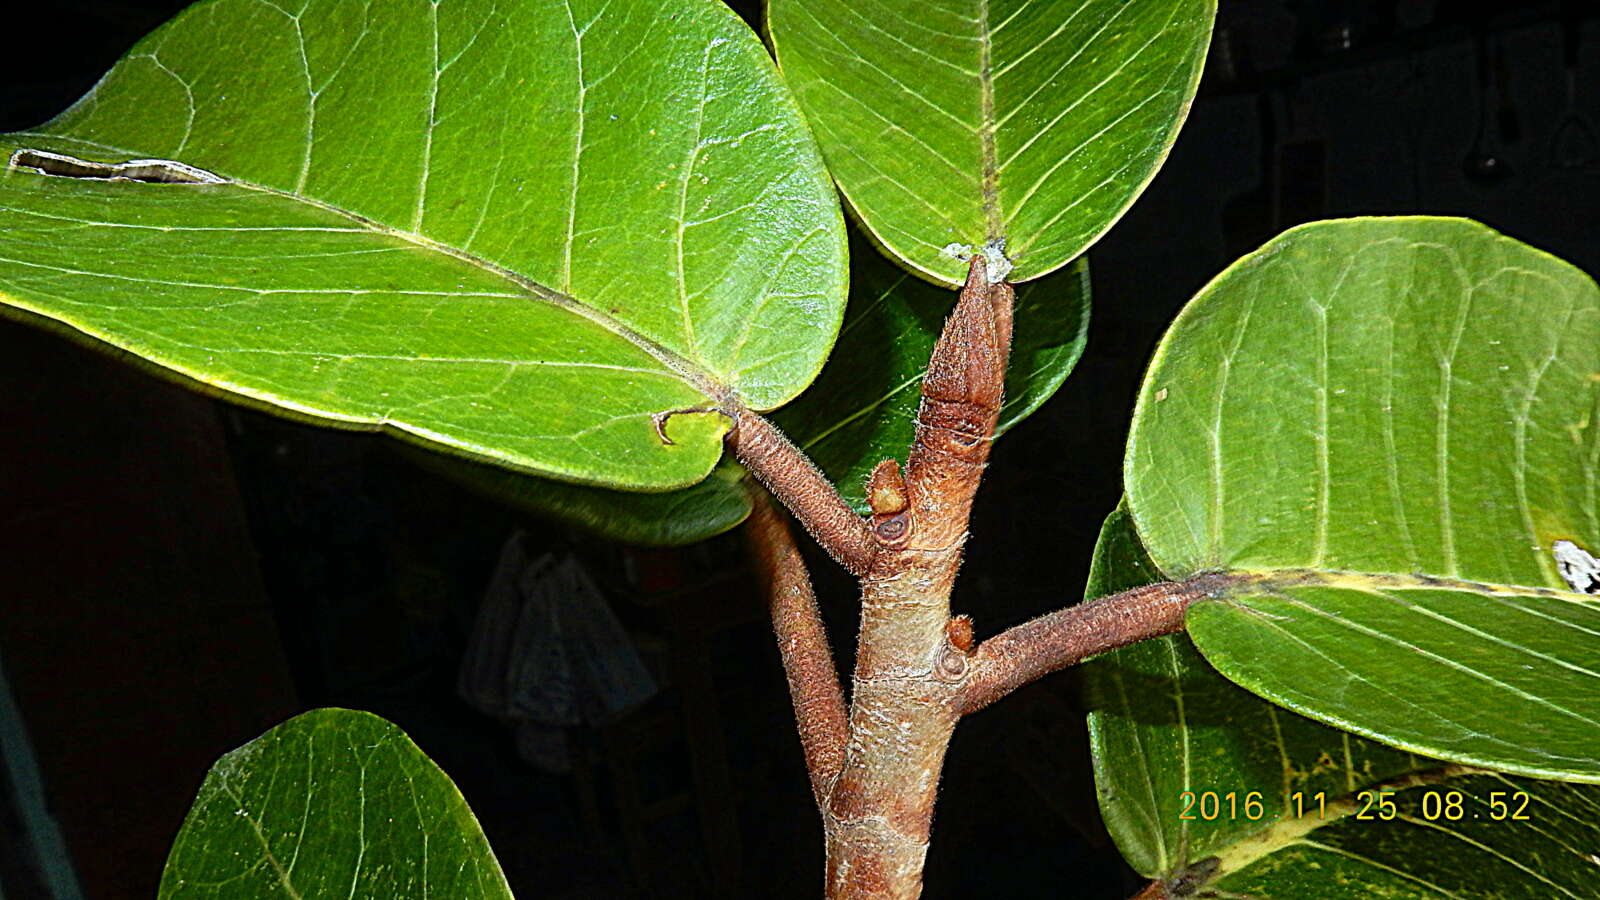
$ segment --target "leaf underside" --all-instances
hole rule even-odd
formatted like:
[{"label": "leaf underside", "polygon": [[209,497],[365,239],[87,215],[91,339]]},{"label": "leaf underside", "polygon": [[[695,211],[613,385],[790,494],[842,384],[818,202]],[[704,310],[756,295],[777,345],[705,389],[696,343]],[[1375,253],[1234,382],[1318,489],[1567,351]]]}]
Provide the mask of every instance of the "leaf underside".
[{"label": "leaf underside", "polygon": [[[1300,821],[1287,822],[1221,855],[1214,875],[1197,896],[1246,897],[1263,900],[1364,900],[1375,897],[1411,900],[1502,900],[1506,898],[1591,900],[1600,896],[1595,850],[1600,841],[1600,787],[1509,777],[1492,773],[1449,769],[1392,783],[1393,819],[1383,820],[1374,797],[1361,797],[1322,818],[1312,812]],[[1506,818],[1519,812],[1525,819]]]},{"label": "leaf underside", "polygon": [[798,395],[821,368],[842,316],[846,275],[842,218],[808,131],[757,38],[715,0],[650,0],[634,3],[463,0],[375,9],[328,0],[289,4],[217,0],[198,4],[140,43],[77,105],[41,129],[0,139],[6,153],[23,146],[100,162],[168,158],[217,174],[228,184],[161,184],[54,177],[17,169],[0,176],[0,303],[242,399],[334,424],[388,428],[440,448],[570,481],[658,491],[697,482],[720,457],[721,415],[682,413],[667,423],[670,445],[658,437],[652,415],[738,401],[769,410]]},{"label": "leaf underside", "polygon": [[[1600,787],[1515,778],[1418,757],[1329,727],[1270,703],[1224,680],[1181,634],[1127,647],[1089,662],[1084,673],[1097,788],[1104,820],[1125,857],[1141,873],[1166,883],[1168,895],[1266,900],[1362,900],[1373,897],[1416,898],[1597,897],[1594,848],[1600,838]],[[1141,546],[1125,506],[1109,516],[1098,543],[1088,594],[1094,597],[1161,578]]]},{"label": "leaf underside", "polygon": [[509,900],[513,895],[477,821],[451,780],[396,726],[366,712],[323,708],[297,716],[220,759],[207,776],[179,832],[164,869],[158,896],[161,900],[273,900],[330,897],[447,897],[453,900]]},{"label": "leaf underside", "polygon": [[[1440,763],[1340,731],[1274,705],[1222,678],[1184,635],[1180,634],[1142,642],[1089,661],[1084,675],[1095,776],[1103,819],[1129,865],[1149,878],[1175,878],[1197,861],[1218,853],[1297,813],[1295,793],[1301,794],[1300,810],[1319,792],[1336,799],[1405,773],[1438,767]],[[1086,597],[1097,597],[1158,581],[1162,577],[1141,546],[1124,503],[1107,518],[1097,544]],[[1232,792],[1234,815],[1201,816],[1187,792],[1225,797]],[[1262,806],[1256,816],[1241,811],[1252,793]]]},{"label": "leaf underside", "polygon": [[915,273],[936,283],[961,284],[966,267],[944,249],[951,243],[973,248],[1002,239],[1017,283],[1051,272],[1078,256],[1120,217],[1163,163],[1196,90],[1214,17],[1214,3],[1188,0],[1079,0],[1051,3],[1032,0],[773,0],[768,7],[768,29],[781,66],[808,116],[837,183],[876,244]]},{"label": "leaf underside", "polygon": [[1209,661],[1235,682],[1309,716],[1414,752],[1528,775],[1600,781],[1600,603],[1563,581],[1550,549],[1557,538],[1594,550],[1600,543],[1596,468],[1600,457],[1600,292],[1586,274],[1465,219],[1401,218],[1316,223],[1290,231],[1219,275],[1179,316],[1157,352],[1140,394],[1125,467],[1129,507],[1153,562],[1167,578],[1220,569],[1243,576],[1227,596],[1191,607],[1188,633]]}]

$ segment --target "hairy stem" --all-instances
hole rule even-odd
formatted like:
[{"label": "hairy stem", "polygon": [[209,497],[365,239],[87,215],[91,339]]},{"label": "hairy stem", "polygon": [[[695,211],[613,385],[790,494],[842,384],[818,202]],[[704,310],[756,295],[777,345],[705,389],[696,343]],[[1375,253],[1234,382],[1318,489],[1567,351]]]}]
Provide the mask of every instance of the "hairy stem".
[{"label": "hairy stem", "polygon": [[844,703],[805,571],[778,512],[760,495],[749,523],[753,544],[771,585],[772,611],[815,795],[822,811],[827,852],[826,888],[828,900],[914,900],[919,897],[937,787],[948,743],[961,716],[979,709],[1035,678],[1124,644],[1181,630],[1188,605],[1237,581],[1237,576],[1203,574],[1182,582],[1152,585],[1068,608],[1017,626],[974,647],[970,618],[951,615],[949,596],[962,559],[972,502],[988,458],[1001,406],[1015,295],[1008,284],[987,282],[985,259],[974,257],[966,283],[930,359],[905,472],[891,459],[877,465],[868,482],[869,520],[857,518],[799,451],[759,416],[740,412],[730,442],[739,456],[861,582],[861,617],[850,705]]},{"label": "hairy stem", "polygon": [[808,458],[767,419],[743,407],[725,411],[733,420],[733,429],[725,440],[738,460],[768,488],[796,517],[818,543],[849,572],[860,576],[870,565],[877,548],[864,521],[843,499],[836,489]]},{"label": "hairy stem", "polygon": [[957,703],[960,715],[977,711],[1041,676],[1131,643],[1183,630],[1185,612],[1192,602],[1210,595],[1236,581],[1238,577],[1204,573],[1181,582],[1166,582],[1145,586],[1058,610],[1010,629],[981,643],[972,660],[971,671],[959,689]]},{"label": "hairy stem", "polygon": [[775,508],[765,490],[749,484],[753,509],[745,524],[755,560],[766,581],[771,617],[788,683],[807,769],[819,808],[824,802],[829,788],[841,768],[847,736],[847,713],[838,676],[807,570],[781,512]]},{"label": "hairy stem", "polygon": [[828,897],[832,900],[908,900],[919,896],[938,778],[948,743],[958,718],[957,691],[967,666],[966,649],[951,643],[949,596],[961,559],[972,500],[987,460],[1002,397],[1012,294],[1008,285],[989,285],[980,259],[974,259],[967,283],[935,347],[923,385],[915,438],[904,477],[890,460],[875,469],[868,490],[876,552],[862,578],[862,609],[845,762],[829,796],[825,816]]}]

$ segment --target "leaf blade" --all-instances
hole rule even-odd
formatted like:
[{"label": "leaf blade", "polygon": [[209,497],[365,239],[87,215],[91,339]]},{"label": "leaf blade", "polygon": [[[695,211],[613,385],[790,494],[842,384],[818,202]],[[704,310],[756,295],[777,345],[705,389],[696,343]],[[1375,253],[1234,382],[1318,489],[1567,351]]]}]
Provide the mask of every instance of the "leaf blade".
[{"label": "leaf blade", "polygon": [[965,267],[943,250],[952,243],[974,248],[1003,239],[1018,282],[1045,275],[1075,258],[1117,220],[1163,162],[1197,84],[1214,10],[1209,4],[1086,2],[1059,4],[965,0],[937,3],[879,2],[870,9],[833,0],[783,0],[769,6],[769,30],[777,56],[809,117],[843,193],[877,244],[925,279],[960,285]]},{"label": "leaf blade", "polygon": [[452,782],[397,727],[369,713],[325,708],[296,716],[221,758],[206,777],[176,839],[164,869],[158,895],[162,900],[271,898],[333,896],[446,896],[472,900],[510,900],[512,892],[475,818]]},{"label": "leaf blade", "polygon": [[[647,5],[461,2],[385,8],[382,16],[324,0],[292,8],[217,0],[198,5],[141,43],[84,100],[50,124],[11,141],[93,159],[176,158],[267,194],[344,216],[383,237],[398,237],[517,283],[518,291],[566,310],[565,329],[600,328],[654,359],[647,377],[674,385],[598,384],[589,393],[612,406],[589,424],[629,435],[547,461],[526,447],[500,454],[493,428],[453,435],[455,448],[564,479],[654,491],[693,483],[710,470],[725,426],[684,416],[676,450],[654,444],[651,413],[721,404],[734,395],[757,409],[772,409],[800,392],[821,367],[843,312],[844,276],[842,220],[805,126],[755,36],[728,10],[708,0],[659,0]],[[130,196],[154,196],[192,208],[227,194],[213,187],[92,184],[109,198],[98,216],[121,225]],[[381,415],[296,401],[314,414],[369,424]],[[574,334],[557,363],[579,364],[587,334]],[[447,347],[471,328],[457,324],[424,336]],[[522,322],[521,339],[551,338],[547,322]],[[572,389],[558,382],[531,391],[573,397]],[[100,242],[113,250],[149,242],[141,241]],[[186,375],[206,380],[203,365],[190,364]],[[55,178],[42,180],[57,194],[69,189]],[[416,381],[430,377],[408,370],[394,377]],[[92,247],[78,247],[74,256],[93,260]],[[11,173],[7,188],[34,176]],[[431,432],[435,423],[415,423],[414,432]]]},{"label": "leaf blade", "polygon": [[[1557,537],[1592,547],[1596,540],[1593,412],[1600,396],[1591,374],[1600,367],[1593,325],[1600,322],[1600,292],[1586,274],[1465,219],[1411,218],[1327,221],[1294,229],[1234,265],[1198,295],[1164,338],[1142,388],[1124,466],[1132,512],[1157,564],[1171,578],[1220,567],[1256,578],[1217,604],[1199,604],[1190,611],[1190,637],[1228,677],[1314,718],[1434,756],[1545,777],[1600,781],[1600,707],[1592,698],[1600,661],[1595,642],[1600,606],[1563,582],[1549,548]],[[1394,682],[1447,707],[1515,708],[1497,722],[1478,717],[1476,738],[1434,717],[1400,716],[1378,704],[1374,686]],[[1350,673],[1328,677],[1333,663]]]},{"label": "leaf blade", "polygon": [[[1300,821],[1252,846],[1242,845],[1222,854],[1208,888],[1224,893],[1278,900],[1315,897],[1339,900],[1383,896],[1482,898],[1505,896],[1595,898],[1593,857],[1584,849],[1596,841],[1593,811],[1600,794],[1594,786],[1530,780],[1453,767],[1396,781],[1392,786],[1395,817],[1384,821],[1369,808],[1367,818],[1357,817],[1366,803],[1347,803],[1324,819]],[[1528,820],[1496,818],[1501,812],[1521,809],[1527,797]],[[1459,811],[1460,819],[1451,819],[1446,809]],[[1426,805],[1431,794],[1438,806]]]},{"label": "leaf blade", "polygon": [[[715,463],[720,425],[709,421],[685,429],[683,449],[660,448],[647,409],[626,403],[571,408],[556,394],[528,388],[527,377],[541,367],[570,370],[623,387],[634,377],[653,380],[652,400],[685,406],[703,405],[709,399],[648,353],[604,328],[523,294],[507,279],[397,238],[363,229],[291,199],[236,186],[209,186],[205,209],[171,205],[134,184],[19,186],[11,182],[29,177],[8,172],[0,181],[7,188],[5,270],[0,279],[8,307],[58,321],[84,335],[230,393],[349,427],[390,428],[465,452],[579,481],[608,480],[595,461],[601,452],[622,454],[638,462],[612,476],[625,485],[689,484]],[[271,247],[253,258],[235,250],[229,264],[253,266],[259,283],[237,283],[237,268],[223,275],[183,237],[192,229],[272,234]],[[148,232],[136,255],[108,256],[91,236],[96,228]],[[447,344],[394,326],[404,320],[429,319],[451,336]],[[109,201],[129,213],[123,222],[103,223],[94,216]],[[455,373],[455,395],[441,395],[434,378],[446,367]],[[52,286],[63,275],[77,278],[74,296],[60,296]],[[342,328],[325,332],[315,318],[336,310]],[[347,253],[364,256],[364,265],[354,271],[337,264]],[[290,254],[304,257],[291,273],[272,271]],[[54,223],[78,221],[75,241]],[[309,301],[287,311],[279,304],[283,296]],[[598,434],[603,452],[584,445],[584,434]],[[139,303],[125,301],[129,287],[144,288]],[[370,261],[383,255],[405,257],[391,264]],[[324,331],[309,348],[307,331]],[[451,296],[471,303],[439,304]]]},{"label": "leaf blade", "polygon": [[[1130,865],[1146,877],[1175,879],[1208,857],[1254,841],[1255,836],[1296,818],[1305,810],[1405,773],[1436,767],[1440,764],[1340,731],[1278,707],[1223,678],[1184,635],[1170,635],[1123,648],[1085,663],[1084,677],[1097,791],[1105,824]],[[1158,581],[1161,576],[1143,549],[1124,503],[1106,519],[1098,542],[1086,597],[1102,595]],[[1210,792],[1221,809],[1209,818],[1200,814],[1200,800]]]}]

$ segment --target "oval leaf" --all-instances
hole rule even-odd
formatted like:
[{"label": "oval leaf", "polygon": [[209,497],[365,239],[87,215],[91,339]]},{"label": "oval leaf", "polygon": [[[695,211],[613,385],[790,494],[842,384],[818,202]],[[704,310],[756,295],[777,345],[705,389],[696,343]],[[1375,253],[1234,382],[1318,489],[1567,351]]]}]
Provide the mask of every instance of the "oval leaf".
[{"label": "oval leaf", "polygon": [[[821,368],[844,310],[844,241],[837,204],[807,129],[757,38],[716,0],[649,0],[639,3],[462,0],[369,6],[322,0],[292,5],[216,0],[192,8],[142,42],[80,103],[41,130],[0,138],[5,152],[27,147],[0,181],[0,302],[252,401],[355,427],[384,427],[449,449],[568,480],[658,491],[702,479],[721,453],[722,416],[681,414],[670,421],[671,445],[658,438],[652,414],[719,405],[735,394],[756,409],[772,409],[798,394]],[[176,179],[202,183],[150,183],[106,178]]]},{"label": "oval leaf", "polygon": [[954,285],[963,282],[967,269],[944,249],[952,243],[975,249],[998,241],[1015,267],[1010,279],[1019,282],[1048,273],[1079,255],[1119,218],[1163,163],[1197,87],[1215,12],[1210,0],[1073,0],[1053,4],[1028,0],[885,0],[865,5],[847,0],[771,0],[768,27],[776,55],[811,123],[840,188],[878,245],[925,278]]},{"label": "oval leaf", "polygon": [[[1096,784],[1103,820],[1130,866],[1148,877],[1175,880],[1197,863],[1278,824],[1402,774],[1439,767],[1439,763],[1334,729],[1276,706],[1222,678],[1183,635],[1171,635],[1123,648],[1085,663],[1084,682]],[[1099,597],[1161,579],[1138,539],[1124,504],[1105,521],[1097,544],[1086,597]]]},{"label": "oval leaf", "polygon": [[170,852],[157,896],[163,900],[279,900],[324,897],[447,897],[453,900],[511,900],[511,891],[474,815],[450,779],[397,727],[370,713],[325,708],[297,716],[220,759],[207,776]]},{"label": "oval leaf", "polygon": [[1204,570],[1233,570],[1241,579],[1225,598],[1191,607],[1188,632],[1211,663],[1241,685],[1315,718],[1418,753],[1537,776],[1600,780],[1600,601],[1562,576],[1553,547],[1561,540],[1589,550],[1600,548],[1596,460],[1600,445],[1600,289],[1572,266],[1462,219],[1403,218],[1318,222],[1286,233],[1224,272],[1192,301],[1165,336],[1142,386],[1124,465],[1130,508],[1155,565],[1172,579]]}]

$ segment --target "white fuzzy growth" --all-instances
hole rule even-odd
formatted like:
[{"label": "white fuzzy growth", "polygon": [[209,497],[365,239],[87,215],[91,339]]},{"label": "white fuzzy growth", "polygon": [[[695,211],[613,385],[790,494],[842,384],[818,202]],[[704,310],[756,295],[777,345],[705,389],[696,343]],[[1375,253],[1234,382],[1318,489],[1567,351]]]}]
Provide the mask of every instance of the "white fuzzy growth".
[{"label": "white fuzzy growth", "polygon": [[998,238],[989,241],[975,253],[971,245],[955,242],[946,245],[940,251],[945,255],[962,262],[969,262],[975,254],[982,256],[985,261],[985,275],[989,284],[998,284],[1005,280],[1015,266],[1005,254],[1005,238]]},{"label": "white fuzzy growth", "polygon": [[979,252],[985,259],[987,281],[991,284],[998,284],[1005,280],[1015,265],[1005,256],[1005,238],[997,238],[986,243]]},{"label": "white fuzzy growth", "polygon": [[1560,573],[1574,591],[1590,594],[1600,594],[1600,561],[1573,542],[1565,540],[1557,540],[1552,545],[1552,552]]}]

